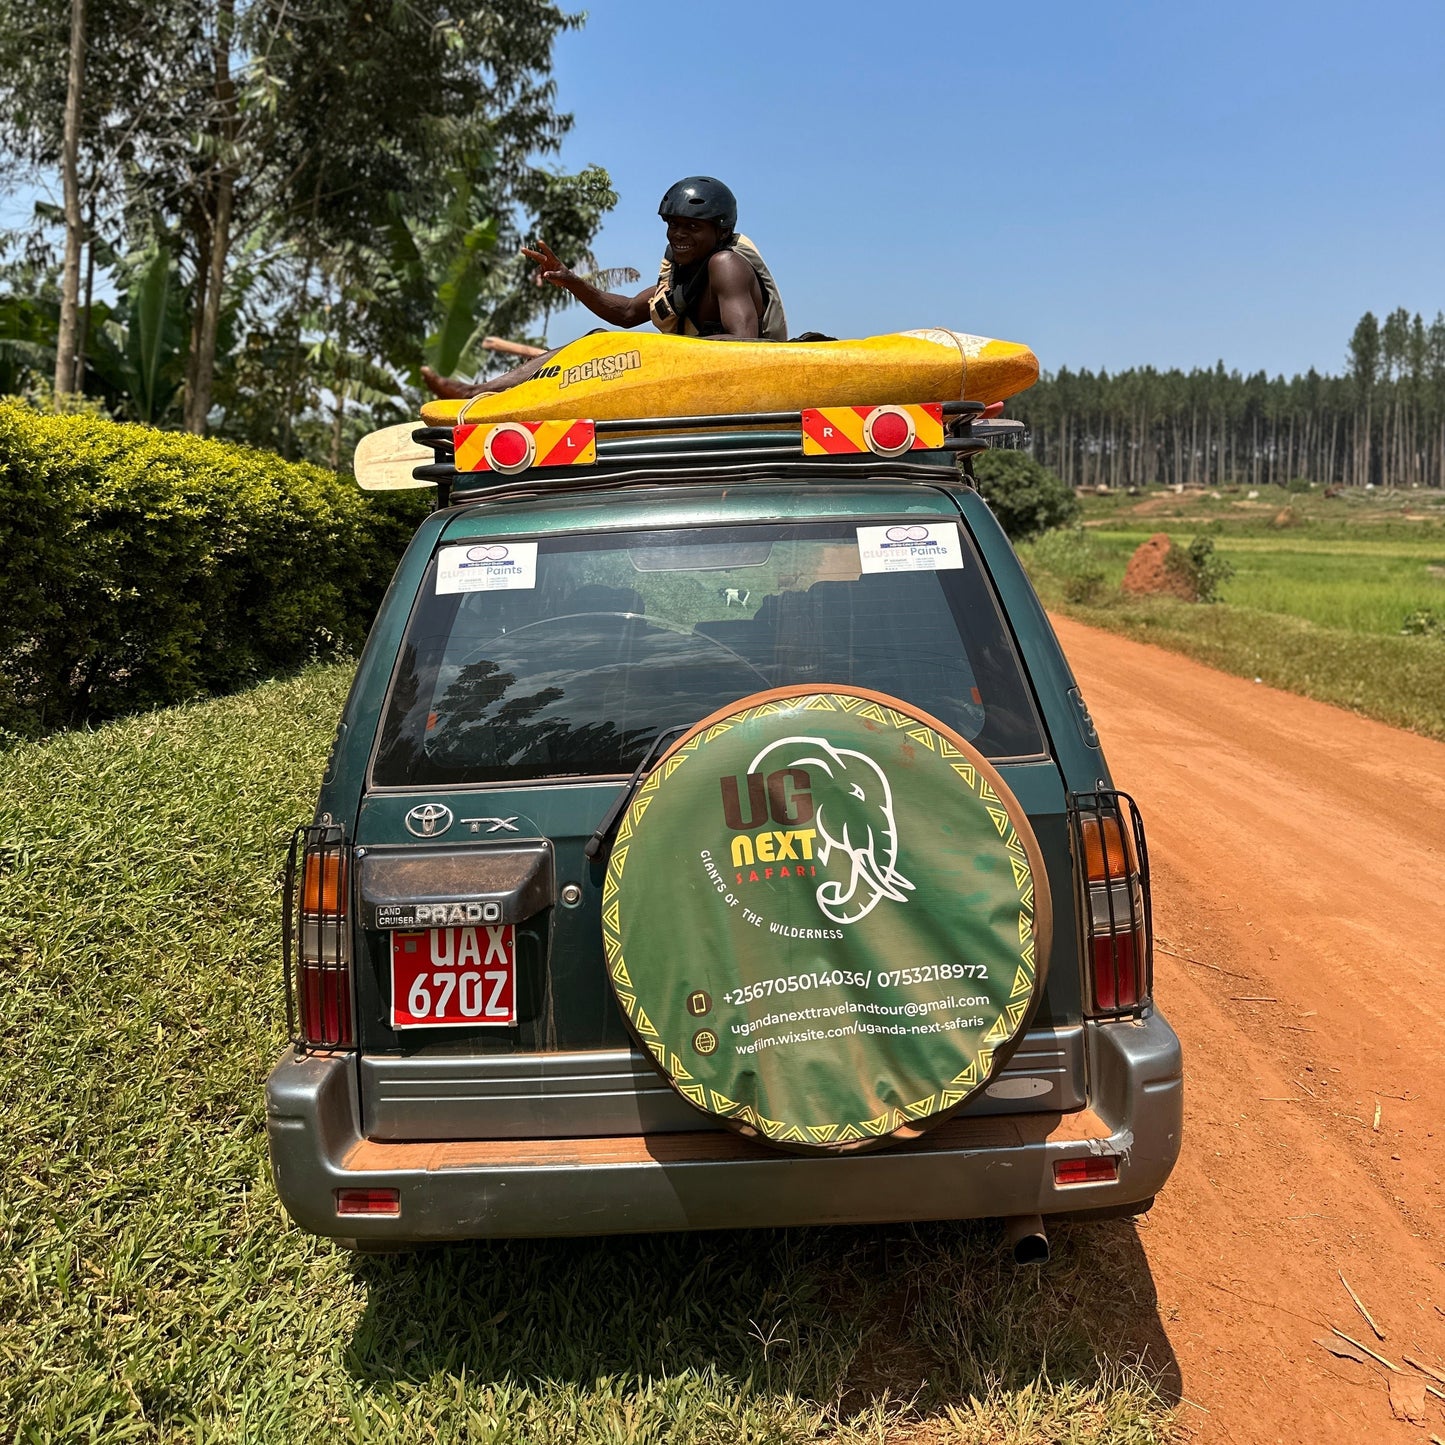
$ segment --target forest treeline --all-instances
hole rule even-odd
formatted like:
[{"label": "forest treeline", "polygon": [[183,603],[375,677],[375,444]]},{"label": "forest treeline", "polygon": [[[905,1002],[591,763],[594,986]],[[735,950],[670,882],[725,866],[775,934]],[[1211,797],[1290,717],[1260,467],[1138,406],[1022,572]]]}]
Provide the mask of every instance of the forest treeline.
[{"label": "forest treeline", "polygon": [[1445,313],[1429,323],[1398,308],[1381,323],[1367,311],[1349,339],[1346,371],[1341,375],[1322,375],[1314,369],[1290,378],[1226,371],[1222,361],[1213,369],[1169,370],[1141,367],[1113,373],[1061,369],[1009,404],[1009,413],[1029,426],[1032,454],[1073,486],[1282,484],[1445,486]]}]

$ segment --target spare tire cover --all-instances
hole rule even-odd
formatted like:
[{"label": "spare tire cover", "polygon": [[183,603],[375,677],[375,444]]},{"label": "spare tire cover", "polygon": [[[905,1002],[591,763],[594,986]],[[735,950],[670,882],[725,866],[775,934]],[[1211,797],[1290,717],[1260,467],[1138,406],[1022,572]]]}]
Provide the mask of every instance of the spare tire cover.
[{"label": "spare tire cover", "polygon": [[619,827],[604,880],[603,937],[611,984],[633,1031],[664,1076],[697,1108],[785,1150],[824,1153],[869,1148],[922,1132],[982,1089],[1017,1043],[1042,983],[1050,929],[1049,895],[1041,853],[1018,801],[979,752],[943,723],[892,697],[845,687],[784,688],[752,695],[700,722],[665,755],[636,794]]}]

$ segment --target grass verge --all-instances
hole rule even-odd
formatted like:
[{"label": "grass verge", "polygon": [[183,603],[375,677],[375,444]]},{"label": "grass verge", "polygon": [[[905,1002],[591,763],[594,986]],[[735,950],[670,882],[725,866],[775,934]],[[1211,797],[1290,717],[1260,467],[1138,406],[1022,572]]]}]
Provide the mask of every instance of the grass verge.
[{"label": "grass verge", "polygon": [[1382,722],[1445,741],[1445,641],[1414,637],[1387,637],[1319,627],[1301,619],[1227,605],[1198,605],[1161,597],[1129,597],[1119,594],[1094,605],[1068,601],[1058,580],[1033,573],[1034,582],[1046,607],[1082,622],[1175,651],[1217,669],[1354,711]]},{"label": "grass verge", "polygon": [[262,1084],[284,1038],[276,916],[284,836],[306,813],[349,674],[331,667],[228,698],[60,736],[0,755],[0,1098],[0,1438],[9,1441],[268,1441],[587,1442],[1037,1442],[1138,1445],[1175,1438],[1167,1400],[1179,1386],[1133,1224],[1059,1227],[1053,1263],[1022,1273],[1002,1261],[992,1229],[962,1224],[479,1245],[360,1260],[292,1228],[278,1206],[265,1158]]}]

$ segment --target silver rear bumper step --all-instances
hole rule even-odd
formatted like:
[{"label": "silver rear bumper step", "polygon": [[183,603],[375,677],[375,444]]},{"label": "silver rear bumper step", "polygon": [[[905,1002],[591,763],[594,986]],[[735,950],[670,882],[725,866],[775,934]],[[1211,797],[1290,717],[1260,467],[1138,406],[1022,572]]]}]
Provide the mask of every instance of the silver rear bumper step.
[{"label": "silver rear bumper step", "polygon": [[[268,1132],[278,1192],[296,1222],[320,1234],[379,1243],[1050,1214],[1119,1208],[1149,1200],[1162,1186],[1179,1153],[1182,1124],[1182,1081],[1179,1042],[1162,1015],[1152,1012],[1146,1019],[1086,1025],[1092,1100],[1089,1109],[954,1118],[915,1141],[871,1154],[791,1157],[728,1132],[706,1130],[596,1137],[387,1142],[360,1137],[356,1059],[349,1055],[287,1054],[267,1082]],[[1053,1162],[1091,1153],[1118,1157],[1118,1180],[1101,1184],[1056,1185]],[[399,1215],[337,1215],[337,1189],[395,1189],[399,1195]]]}]

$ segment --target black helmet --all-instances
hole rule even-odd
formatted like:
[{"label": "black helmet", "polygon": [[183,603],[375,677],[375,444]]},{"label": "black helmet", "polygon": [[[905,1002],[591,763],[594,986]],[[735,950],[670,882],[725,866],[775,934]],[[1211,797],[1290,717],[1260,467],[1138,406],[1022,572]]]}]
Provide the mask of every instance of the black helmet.
[{"label": "black helmet", "polygon": [[725,184],[715,178],[703,176],[692,176],[679,181],[669,188],[661,201],[658,214],[662,217],[683,216],[712,221],[717,225],[722,237],[730,236],[736,228],[737,205],[735,196]]}]

